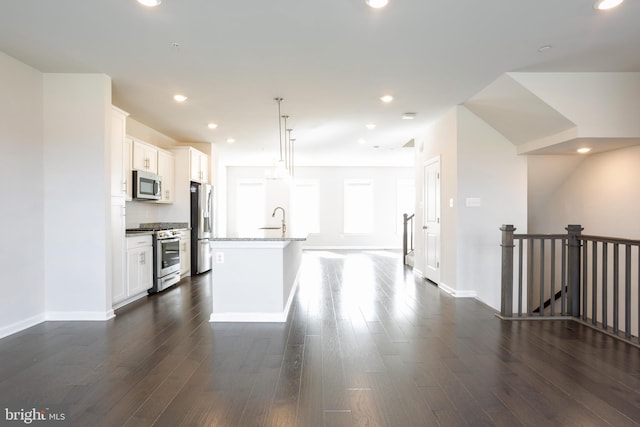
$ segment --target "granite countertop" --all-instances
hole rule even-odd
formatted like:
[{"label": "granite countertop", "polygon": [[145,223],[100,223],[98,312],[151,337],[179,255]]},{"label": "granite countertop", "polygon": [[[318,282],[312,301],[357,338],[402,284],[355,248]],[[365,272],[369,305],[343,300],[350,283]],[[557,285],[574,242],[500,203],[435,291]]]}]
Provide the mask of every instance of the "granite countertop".
[{"label": "granite countertop", "polygon": [[167,229],[188,229],[189,227],[188,222],[158,222],[154,223],[140,223],[139,228],[146,228]]},{"label": "granite countertop", "polygon": [[125,234],[126,237],[140,236],[143,235],[152,235],[155,233],[152,231],[148,231],[150,230],[145,231],[141,231],[127,230]]},{"label": "granite countertop", "polygon": [[150,235],[154,234],[155,230],[169,229],[180,230],[190,230],[188,222],[157,222],[155,223],[140,223],[138,228],[130,228],[126,230],[126,236],[131,236]]}]

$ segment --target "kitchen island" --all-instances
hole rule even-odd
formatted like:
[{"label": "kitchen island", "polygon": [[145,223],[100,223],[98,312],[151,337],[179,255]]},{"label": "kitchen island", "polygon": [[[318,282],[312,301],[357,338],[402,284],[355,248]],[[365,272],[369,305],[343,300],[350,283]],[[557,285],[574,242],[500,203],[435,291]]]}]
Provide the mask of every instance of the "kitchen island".
[{"label": "kitchen island", "polygon": [[302,246],[307,237],[288,237],[273,233],[266,232],[257,237],[219,238],[211,239],[213,258],[212,281],[212,312],[210,318],[210,322],[285,322],[298,284],[298,278],[302,257]]}]

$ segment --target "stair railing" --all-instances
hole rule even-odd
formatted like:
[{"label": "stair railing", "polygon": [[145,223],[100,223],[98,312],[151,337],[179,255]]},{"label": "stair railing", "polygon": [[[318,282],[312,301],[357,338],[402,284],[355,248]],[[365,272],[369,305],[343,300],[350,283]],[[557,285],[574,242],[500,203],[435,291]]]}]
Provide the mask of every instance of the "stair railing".
[{"label": "stair railing", "polygon": [[516,234],[513,225],[502,225],[502,236],[501,317],[505,319],[572,319],[636,345],[640,345],[638,338],[640,327],[640,240],[633,240],[607,237],[583,235],[581,225],[568,225],[566,234]]},{"label": "stair railing", "polygon": [[414,221],[415,213],[410,215],[404,212],[403,217],[403,261],[406,266],[407,264],[407,256],[414,251]]}]

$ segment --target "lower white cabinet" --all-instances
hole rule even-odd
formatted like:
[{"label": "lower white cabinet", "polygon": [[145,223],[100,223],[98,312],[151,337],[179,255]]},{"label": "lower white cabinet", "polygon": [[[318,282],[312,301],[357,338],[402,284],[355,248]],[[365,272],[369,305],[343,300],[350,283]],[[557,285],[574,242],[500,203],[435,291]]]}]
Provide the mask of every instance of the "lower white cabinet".
[{"label": "lower white cabinet", "polygon": [[118,298],[114,295],[114,306],[118,307],[146,295],[147,290],[153,286],[153,258],[152,235],[141,235],[139,236],[128,236],[126,239],[126,282],[124,288],[124,292],[119,293]]},{"label": "lower white cabinet", "polygon": [[126,242],[125,235],[126,231],[125,214],[125,199],[122,197],[111,197],[111,236],[112,258],[112,302],[117,303],[127,298],[126,283],[126,273],[125,269],[126,261]]}]

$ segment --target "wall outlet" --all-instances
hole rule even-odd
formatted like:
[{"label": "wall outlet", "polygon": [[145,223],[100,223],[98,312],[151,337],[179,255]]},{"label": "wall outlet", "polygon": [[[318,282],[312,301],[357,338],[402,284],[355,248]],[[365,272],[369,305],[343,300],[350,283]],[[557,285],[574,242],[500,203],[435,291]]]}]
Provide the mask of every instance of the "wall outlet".
[{"label": "wall outlet", "polygon": [[215,259],[217,264],[221,264],[224,263],[224,253],[222,252],[216,252],[215,255]]}]

